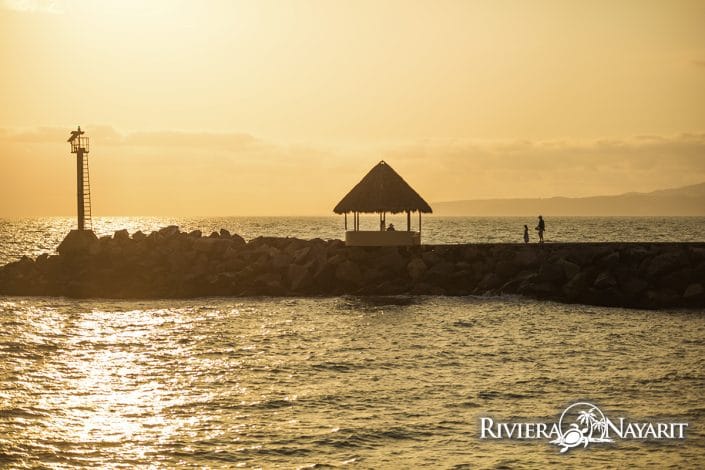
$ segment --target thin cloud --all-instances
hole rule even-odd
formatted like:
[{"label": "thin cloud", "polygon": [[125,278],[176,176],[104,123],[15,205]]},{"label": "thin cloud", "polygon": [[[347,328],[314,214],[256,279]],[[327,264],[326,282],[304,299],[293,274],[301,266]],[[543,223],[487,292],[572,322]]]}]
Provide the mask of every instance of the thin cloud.
[{"label": "thin cloud", "polygon": [[37,13],[60,14],[64,13],[66,9],[66,2],[59,0],[0,0],[0,8],[13,11],[28,13]]},{"label": "thin cloud", "polygon": [[[261,143],[258,139],[248,133],[226,132],[221,133],[213,132],[196,132],[167,130],[161,131],[121,132],[110,126],[97,126],[83,126],[93,140],[107,146],[158,147],[162,148],[179,147],[190,147],[213,148],[236,150],[257,145]],[[0,141],[46,144],[54,144],[64,142],[71,129],[55,127],[36,127],[38,128],[20,129],[0,128]]]},{"label": "thin cloud", "polygon": [[701,67],[705,67],[705,60],[693,60],[692,63],[696,66]]},{"label": "thin cloud", "polygon": [[258,140],[246,133],[222,133],[200,132],[165,131],[159,131],[155,132],[138,132],[125,135],[122,143],[136,146],[195,147],[237,149],[251,146],[257,144]]},{"label": "thin cloud", "polygon": [[[124,132],[109,126],[85,125],[95,154],[95,175],[111,175],[102,182],[104,190],[119,194],[138,190],[129,189],[149,174],[149,196],[143,195],[144,201],[150,201],[157,186],[163,195],[197,181],[209,181],[207,191],[216,208],[224,195],[239,200],[260,200],[260,206],[253,208],[264,213],[269,207],[288,208],[294,211],[323,213],[380,159],[387,161],[429,201],[508,197],[590,196],[677,187],[705,181],[705,133],[670,135],[643,135],[627,138],[592,139],[465,141],[412,143],[401,145],[354,147],[343,145],[267,141],[245,132],[177,131]],[[40,127],[28,129],[0,128],[0,176],[24,171],[28,174],[41,174],[45,166],[57,164],[45,156],[68,151],[65,141],[71,128]],[[8,177],[0,185],[13,183]]]},{"label": "thin cloud", "polygon": [[705,133],[673,136],[642,136],[625,139],[600,139],[588,141],[507,141],[412,145],[389,148],[384,151],[383,157],[415,182],[417,188],[431,199],[442,200],[505,197],[519,197],[586,196],[650,190],[687,185],[705,181]]}]

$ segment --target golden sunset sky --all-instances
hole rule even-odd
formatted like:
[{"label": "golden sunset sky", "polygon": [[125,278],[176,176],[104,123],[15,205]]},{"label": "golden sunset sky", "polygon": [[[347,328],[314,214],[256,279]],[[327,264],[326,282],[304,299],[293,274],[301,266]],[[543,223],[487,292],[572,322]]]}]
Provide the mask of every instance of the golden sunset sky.
[{"label": "golden sunset sky", "polygon": [[388,162],[429,202],[471,198],[583,196],[651,190],[705,182],[705,1],[411,1],[357,1],[0,0],[0,216],[71,215],[75,210],[75,167],[65,138],[79,123],[91,138],[90,160],[94,215],[285,215],[330,214],[333,206],[381,158]]}]

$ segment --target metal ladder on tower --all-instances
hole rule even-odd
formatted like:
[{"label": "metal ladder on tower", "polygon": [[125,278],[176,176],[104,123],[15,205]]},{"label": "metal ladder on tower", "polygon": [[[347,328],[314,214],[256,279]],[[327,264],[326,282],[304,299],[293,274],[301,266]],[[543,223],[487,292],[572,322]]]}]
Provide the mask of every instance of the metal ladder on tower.
[{"label": "metal ladder on tower", "polygon": [[84,214],[84,228],[87,230],[92,230],[91,203],[90,181],[89,174],[88,155],[86,154],[83,159],[83,192]]}]

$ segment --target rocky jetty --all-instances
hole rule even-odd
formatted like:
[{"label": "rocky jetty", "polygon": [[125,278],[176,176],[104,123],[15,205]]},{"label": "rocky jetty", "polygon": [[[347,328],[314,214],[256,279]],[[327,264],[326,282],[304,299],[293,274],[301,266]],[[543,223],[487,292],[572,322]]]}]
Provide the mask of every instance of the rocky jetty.
[{"label": "rocky jetty", "polygon": [[146,235],[139,231],[131,235],[125,230],[98,239],[92,232],[72,231],[57,248],[58,254],[43,254],[34,259],[26,257],[0,268],[0,294],[15,295],[124,298],[180,298],[206,296],[275,296],[388,295],[403,294],[426,295],[495,295],[512,294],[571,303],[644,308],[686,307],[705,307],[705,243],[592,243],[430,245],[411,247],[347,247],[339,240],[258,237],[248,242],[224,229],[205,236],[199,231],[183,232],[174,225]]}]

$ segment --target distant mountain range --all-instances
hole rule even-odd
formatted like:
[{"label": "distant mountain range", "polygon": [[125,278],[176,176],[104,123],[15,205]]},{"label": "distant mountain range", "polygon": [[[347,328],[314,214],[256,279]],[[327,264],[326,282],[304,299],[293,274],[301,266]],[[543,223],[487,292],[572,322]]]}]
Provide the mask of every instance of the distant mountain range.
[{"label": "distant mountain range", "polygon": [[705,216],[705,183],[678,188],[661,190],[645,193],[628,193],[612,196],[602,196],[575,198],[558,197],[529,199],[485,199],[438,202],[431,204],[434,214],[441,215],[511,216],[543,214],[557,216]]}]

